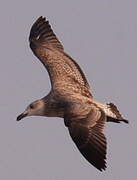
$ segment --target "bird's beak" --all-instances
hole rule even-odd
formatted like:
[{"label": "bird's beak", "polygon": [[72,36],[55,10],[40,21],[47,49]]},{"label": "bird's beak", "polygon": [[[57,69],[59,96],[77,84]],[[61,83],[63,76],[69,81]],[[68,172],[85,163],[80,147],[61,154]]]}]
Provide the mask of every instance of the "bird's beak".
[{"label": "bird's beak", "polygon": [[25,111],[17,117],[17,121],[21,121],[20,120],[28,115],[28,113],[29,112]]}]

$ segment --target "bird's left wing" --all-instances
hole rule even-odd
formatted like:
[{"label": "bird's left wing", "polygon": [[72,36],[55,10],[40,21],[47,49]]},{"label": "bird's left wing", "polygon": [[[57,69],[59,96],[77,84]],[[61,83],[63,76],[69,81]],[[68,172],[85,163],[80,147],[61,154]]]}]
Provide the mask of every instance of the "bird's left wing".
[{"label": "bird's left wing", "polygon": [[70,135],[75,143],[79,150],[86,159],[94,166],[101,171],[106,169],[106,161],[105,163],[106,156],[106,140],[105,136],[103,132],[105,121],[105,116],[104,112],[96,106],[92,105],[92,108],[90,112],[86,118],[72,117],[65,117],[69,119],[65,119],[66,122],[70,122],[67,124],[69,131]]},{"label": "bird's left wing", "polygon": [[33,25],[31,29],[29,39],[31,48],[34,53],[40,60],[46,68],[48,71],[50,77],[52,88],[59,91],[62,90],[64,91],[80,93],[86,96],[91,97],[93,96],[90,93],[90,88],[85,76],[78,64],[68,55],[65,53],[62,45],[54,33],[50,26],[49,21],[46,20],[46,18],[41,17],[37,19],[37,20]]}]

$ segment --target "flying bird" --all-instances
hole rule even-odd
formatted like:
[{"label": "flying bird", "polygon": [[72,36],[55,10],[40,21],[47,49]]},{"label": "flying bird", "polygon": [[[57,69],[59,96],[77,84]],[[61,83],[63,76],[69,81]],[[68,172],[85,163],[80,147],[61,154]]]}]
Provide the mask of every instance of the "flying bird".
[{"label": "flying bird", "polygon": [[57,37],[54,33],[47,19],[41,16],[36,21],[33,25],[31,29],[29,39],[30,47],[36,57],[40,60],[47,70],[50,78],[51,84],[51,90],[48,95],[40,99],[35,101],[28,106],[24,112],[17,117],[17,121],[18,121],[27,116],[37,116],[56,117],[60,117],[64,119],[64,123],[67,128],[72,139],[81,153],[87,160],[90,163],[99,170],[101,171],[106,169],[106,153],[107,145],[106,138],[103,131],[105,126],[106,122],[112,122],[119,123],[122,121],[128,124],[128,121],[122,117],[116,106],[112,103],[104,104],[100,103],[94,99],[91,93],[90,87],[84,74],[80,67],[64,50],[63,46]]}]

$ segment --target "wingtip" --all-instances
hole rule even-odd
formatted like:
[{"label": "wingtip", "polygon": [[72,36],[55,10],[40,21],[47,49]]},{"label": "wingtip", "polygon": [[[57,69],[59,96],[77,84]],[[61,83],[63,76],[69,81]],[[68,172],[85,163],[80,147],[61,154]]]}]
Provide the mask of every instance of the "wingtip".
[{"label": "wingtip", "polygon": [[40,20],[45,20],[47,18],[43,16],[39,16],[36,21],[36,22]]},{"label": "wingtip", "polygon": [[38,45],[43,44],[49,42],[47,43],[58,49],[63,50],[63,46],[62,45],[54,33],[49,22],[46,18],[47,17],[40,16],[34,23],[31,28],[29,38],[30,46],[33,51]]},{"label": "wingtip", "polygon": [[34,25],[38,25],[40,23],[38,22],[46,21],[46,17],[42,16],[39,16],[36,20],[34,24],[33,23],[33,27]]},{"label": "wingtip", "polygon": [[97,170],[101,171],[100,172],[106,171],[106,167],[104,167]]},{"label": "wingtip", "polygon": [[104,162],[104,163],[98,166],[95,166],[98,170],[102,172],[105,171],[106,171],[107,166],[106,159],[105,157]]},{"label": "wingtip", "polygon": [[34,23],[31,29],[29,39],[30,42],[37,39],[37,37],[38,37],[43,33],[43,29],[46,29],[51,30],[49,23],[46,19],[45,17],[41,16],[38,18],[37,19]]},{"label": "wingtip", "polygon": [[92,164],[95,168],[101,172],[106,171],[107,165],[106,166],[106,162],[105,160],[104,164],[98,165],[100,164],[96,165],[98,164],[94,165]]},{"label": "wingtip", "polygon": [[102,167],[100,171],[102,171],[100,172],[106,171],[107,165],[106,167],[106,163],[105,161],[104,167]]}]

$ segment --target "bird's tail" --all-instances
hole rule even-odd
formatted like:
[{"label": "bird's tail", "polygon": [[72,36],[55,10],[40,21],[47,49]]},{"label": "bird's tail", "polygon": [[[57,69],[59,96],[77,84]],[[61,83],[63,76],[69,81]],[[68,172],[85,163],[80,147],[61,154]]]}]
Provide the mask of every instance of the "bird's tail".
[{"label": "bird's tail", "polygon": [[118,123],[123,122],[128,123],[128,120],[124,119],[126,118],[123,118],[118,109],[113,103],[109,103],[105,104],[98,103],[98,106],[103,109],[107,117],[107,121],[109,122],[113,122]]}]

